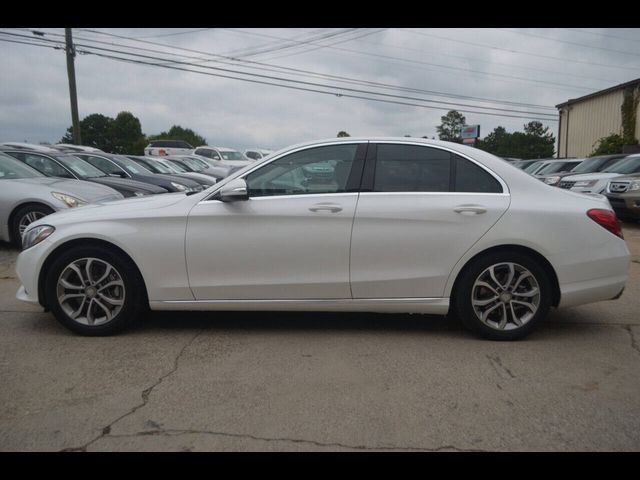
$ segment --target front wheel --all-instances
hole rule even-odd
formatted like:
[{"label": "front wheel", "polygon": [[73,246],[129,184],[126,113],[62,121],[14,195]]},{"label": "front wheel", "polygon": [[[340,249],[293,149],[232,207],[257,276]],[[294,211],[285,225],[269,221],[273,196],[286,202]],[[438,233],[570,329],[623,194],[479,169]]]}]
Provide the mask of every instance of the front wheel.
[{"label": "front wheel", "polygon": [[45,289],[47,302],[52,312],[58,321],[71,330],[82,335],[93,336],[111,335],[125,328],[135,321],[139,315],[144,301],[144,285],[140,275],[129,259],[116,252],[104,247],[82,247],[64,252],[54,261],[47,275]]},{"label": "front wheel", "polygon": [[527,336],[546,316],[551,305],[552,288],[548,275],[530,256],[516,252],[498,252],[481,257],[466,268],[459,280],[453,299],[453,307],[457,315],[468,329],[485,338],[496,340],[515,340]]}]

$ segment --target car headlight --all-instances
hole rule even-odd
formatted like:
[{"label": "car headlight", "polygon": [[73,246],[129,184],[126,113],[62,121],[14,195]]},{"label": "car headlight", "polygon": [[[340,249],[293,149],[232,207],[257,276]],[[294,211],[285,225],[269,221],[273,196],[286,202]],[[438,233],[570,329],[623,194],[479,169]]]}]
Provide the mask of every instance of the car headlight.
[{"label": "car headlight", "polygon": [[628,191],[633,191],[640,190],[640,182],[638,181],[632,181],[629,186]]},{"label": "car headlight", "polygon": [[550,185],[554,185],[558,183],[560,181],[561,177],[559,176],[551,176],[553,177],[548,177],[544,179],[544,183]]},{"label": "car headlight", "polygon": [[179,191],[187,191],[187,187],[184,185],[179,183],[171,182],[171,184],[173,187]]},{"label": "car headlight", "polygon": [[23,235],[22,240],[22,249],[25,250],[39,243],[45,239],[49,236],[55,231],[55,227],[48,225],[40,225],[27,230]]},{"label": "car headlight", "polygon": [[62,193],[56,192],[52,192],[52,196],[60,201],[66,205],[67,207],[72,208],[88,204],[87,202],[81,199]]},{"label": "car headlight", "polygon": [[574,185],[574,187],[589,187],[594,186],[597,182],[597,180],[586,180],[582,181],[577,181]]}]

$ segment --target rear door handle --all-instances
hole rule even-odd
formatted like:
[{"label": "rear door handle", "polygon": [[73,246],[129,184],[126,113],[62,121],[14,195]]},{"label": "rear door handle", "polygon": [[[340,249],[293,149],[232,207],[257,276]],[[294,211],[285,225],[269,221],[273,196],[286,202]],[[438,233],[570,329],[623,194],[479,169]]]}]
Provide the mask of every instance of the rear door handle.
[{"label": "rear door handle", "polygon": [[341,205],[333,203],[320,203],[312,205],[309,209],[310,211],[315,212],[327,211],[333,213],[339,212],[343,209]]},{"label": "rear door handle", "polygon": [[460,205],[455,207],[454,207],[453,211],[464,215],[472,215],[483,214],[487,212],[486,208],[480,205]]}]

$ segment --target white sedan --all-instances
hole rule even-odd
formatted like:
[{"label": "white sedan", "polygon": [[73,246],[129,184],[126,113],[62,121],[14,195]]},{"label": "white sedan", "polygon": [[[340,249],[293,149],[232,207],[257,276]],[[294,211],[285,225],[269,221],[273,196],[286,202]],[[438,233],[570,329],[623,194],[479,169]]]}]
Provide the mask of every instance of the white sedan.
[{"label": "white sedan", "polygon": [[83,335],[105,335],[118,331],[135,320],[141,310],[244,310],[349,311],[451,314],[476,333],[490,339],[516,339],[526,336],[543,320],[551,306],[562,307],[618,298],[628,277],[630,256],[614,213],[604,196],[579,194],[550,187],[491,154],[459,144],[410,138],[364,139],[348,137],[293,146],[249,165],[202,192],[188,195],[181,193],[135,198],[53,214],[31,225],[16,266],[22,283],[17,298],[45,306],[63,325]]}]

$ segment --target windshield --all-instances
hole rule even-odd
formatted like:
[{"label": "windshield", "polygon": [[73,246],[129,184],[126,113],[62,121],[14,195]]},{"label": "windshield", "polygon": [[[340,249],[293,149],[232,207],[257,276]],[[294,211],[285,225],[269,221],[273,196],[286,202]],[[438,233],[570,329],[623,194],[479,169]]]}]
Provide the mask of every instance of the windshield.
[{"label": "windshield", "polygon": [[625,174],[634,173],[640,171],[640,156],[631,156],[620,160],[602,171],[608,173],[616,173]]},{"label": "windshield", "polygon": [[167,165],[157,160],[149,160],[143,163],[147,168],[153,169],[155,173],[159,173],[168,174],[175,173],[174,170],[170,169]]},{"label": "windshield", "polygon": [[539,175],[544,174],[549,174],[559,172],[572,170],[570,169],[580,162],[554,162],[541,169],[538,173]]},{"label": "windshield", "polygon": [[39,172],[16,160],[5,154],[0,153],[0,180],[9,179],[31,178],[44,176]]},{"label": "windshield", "polygon": [[146,175],[152,174],[152,172],[146,168],[140,165],[127,157],[121,156],[117,156],[117,158],[123,165],[126,170],[133,174]]},{"label": "windshield", "polygon": [[571,171],[577,173],[590,173],[597,172],[600,168],[608,160],[605,158],[591,158],[585,160],[581,163],[572,169]]},{"label": "windshield", "polygon": [[189,172],[189,170],[176,161],[169,159],[167,159],[163,161],[165,162],[177,171],[181,173],[188,172]]},{"label": "windshield", "polygon": [[82,179],[85,178],[90,178],[105,177],[106,174],[86,161],[71,155],[65,156],[56,156],[54,157],[75,174]]},{"label": "windshield", "polygon": [[181,160],[189,167],[193,170],[197,172],[204,170],[207,166],[202,162],[201,161],[191,157],[183,157]]},{"label": "windshield", "polygon": [[220,151],[220,154],[224,160],[245,160],[245,159],[241,153],[237,151],[231,150],[227,150],[229,151]]},{"label": "windshield", "polygon": [[540,161],[536,161],[524,169],[524,171],[528,173],[532,173],[536,171],[542,164],[542,162]]}]

